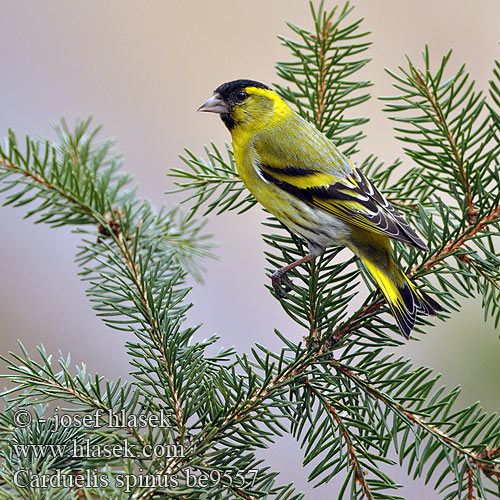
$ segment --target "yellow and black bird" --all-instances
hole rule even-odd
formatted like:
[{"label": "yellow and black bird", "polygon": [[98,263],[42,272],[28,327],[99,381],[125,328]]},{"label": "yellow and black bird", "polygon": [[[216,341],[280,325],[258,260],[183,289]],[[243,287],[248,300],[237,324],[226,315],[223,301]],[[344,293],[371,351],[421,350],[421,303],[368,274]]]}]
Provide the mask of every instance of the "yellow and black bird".
[{"label": "yellow and black bird", "polygon": [[336,245],[346,246],[360,258],[383,292],[404,336],[409,337],[418,312],[432,315],[443,309],[436,301],[415,287],[398,267],[392,256],[391,239],[398,240],[427,252],[427,246],[379,191],[348,158],[343,155],[327,137],[299,115],[275,92],[264,84],[250,80],[236,80],[220,85],[198,111],[218,113],[231,134],[236,165],[241,179],[256,199],[291,231],[305,239],[309,246],[309,254],[275,272],[272,277],[272,285],[281,297],[288,288],[286,273],[295,267],[321,255],[327,246]]}]

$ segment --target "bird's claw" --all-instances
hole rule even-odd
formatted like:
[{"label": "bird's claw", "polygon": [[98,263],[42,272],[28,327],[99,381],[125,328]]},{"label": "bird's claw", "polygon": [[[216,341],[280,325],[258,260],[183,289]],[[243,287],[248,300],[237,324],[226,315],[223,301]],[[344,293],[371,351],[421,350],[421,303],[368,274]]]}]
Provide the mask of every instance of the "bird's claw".
[{"label": "bird's claw", "polygon": [[273,274],[271,278],[273,287],[275,291],[280,298],[284,298],[288,292],[292,290],[293,286],[292,282],[285,273],[280,273],[282,272],[278,271]]}]

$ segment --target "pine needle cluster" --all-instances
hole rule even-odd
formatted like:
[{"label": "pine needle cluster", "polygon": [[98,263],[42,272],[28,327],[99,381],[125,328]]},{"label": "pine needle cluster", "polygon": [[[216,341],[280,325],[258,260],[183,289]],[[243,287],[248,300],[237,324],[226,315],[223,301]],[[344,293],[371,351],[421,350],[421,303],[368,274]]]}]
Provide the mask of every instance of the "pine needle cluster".
[{"label": "pine needle cluster", "polygon": [[[248,354],[226,349],[210,356],[206,349],[218,339],[195,340],[196,327],[187,325],[188,296],[187,275],[201,276],[203,260],[213,253],[200,221],[212,213],[249,210],[255,203],[238,178],[230,146],[221,151],[212,143],[201,159],[186,149],[183,168],[170,171],[190,207],[184,214],[177,206],[156,210],[149,202],[138,199],[110,141],[100,142],[89,120],[71,130],[64,121],[57,129],[59,141],[27,139],[22,145],[11,131],[0,149],[0,182],[9,205],[26,207],[26,216],[51,226],[69,226],[82,236],[76,259],[95,312],[112,328],[135,334],[127,346],[132,365],[131,382],[111,381],[72,364],[69,355],[52,356],[42,347],[30,354],[23,346],[1,359],[7,363],[10,388],[3,393],[5,407],[0,416],[0,498],[75,499],[79,498],[134,499],[174,498],[199,500],[252,499],[300,500],[304,496],[291,484],[281,485],[278,473],[258,458],[258,450],[272,445],[282,434],[291,434],[303,448],[304,464],[311,465],[310,481],[318,486],[340,476],[342,485],[332,498],[397,499],[400,486],[390,478],[391,467],[404,466],[411,477],[422,477],[447,500],[500,498],[500,417],[484,412],[478,404],[459,409],[455,403],[460,391],[440,386],[438,375],[386,350],[402,343],[384,299],[358,263],[336,248],[294,271],[294,291],[280,300],[283,309],[304,331],[304,342],[297,343],[275,330],[284,347],[277,353],[257,343]],[[461,297],[481,296],[485,317],[500,323],[500,261],[494,244],[500,229],[500,63],[496,60],[487,95],[478,90],[463,66],[450,74],[450,52],[443,57],[436,70],[431,68],[429,50],[425,48],[421,67],[409,59],[396,71],[388,71],[394,82],[394,95],[382,99],[407,156],[405,174],[395,177],[400,160],[387,164],[370,155],[358,164],[423,236],[430,249],[428,255],[397,244],[397,260],[419,287],[439,297],[446,310],[438,318],[443,321],[460,308]],[[349,155],[359,152],[360,128],[368,118],[354,116],[356,106],[368,100],[370,83],[357,75],[369,61],[369,33],[363,31],[349,4],[329,10],[321,3],[311,6],[312,30],[287,23],[293,35],[280,41],[290,50],[290,61],[277,63],[277,92]],[[265,235],[269,273],[305,254],[305,245],[272,217],[268,217]],[[59,426],[49,404],[61,406],[60,412],[89,417],[88,425]],[[434,319],[419,318],[415,335],[423,334]],[[361,289],[365,300],[354,312],[350,305]],[[105,450],[114,448],[116,454],[78,453],[74,450]],[[161,425],[139,426],[140,420]],[[57,476],[61,481],[36,482]],[[130,453],[118,453],[125,445]]]}]

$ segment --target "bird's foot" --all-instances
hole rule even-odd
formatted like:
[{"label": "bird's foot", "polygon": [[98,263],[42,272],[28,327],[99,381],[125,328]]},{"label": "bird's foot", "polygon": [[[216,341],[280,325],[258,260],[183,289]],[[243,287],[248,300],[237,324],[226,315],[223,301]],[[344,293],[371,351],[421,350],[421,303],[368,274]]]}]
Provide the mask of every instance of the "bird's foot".
[{"label": "bird's foot", "polygon": [[284,298],[286,295],[286,293],[292,290],[293,284],[291,280],[288,277],[285,272],[278,270],[271,277],[273,287],[275,291],[280,298]]}]

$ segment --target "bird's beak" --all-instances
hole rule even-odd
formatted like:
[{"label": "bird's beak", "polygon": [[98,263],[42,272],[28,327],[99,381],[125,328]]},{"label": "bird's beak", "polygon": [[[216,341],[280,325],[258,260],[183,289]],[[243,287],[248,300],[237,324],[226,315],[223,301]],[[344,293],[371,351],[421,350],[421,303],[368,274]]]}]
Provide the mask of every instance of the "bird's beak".
[{"label": "bird's beak", "polygon": [[230,110],[227,104],[219,93],[216,93],[199,107],[196,111],[219,113],[228,113]]}]

